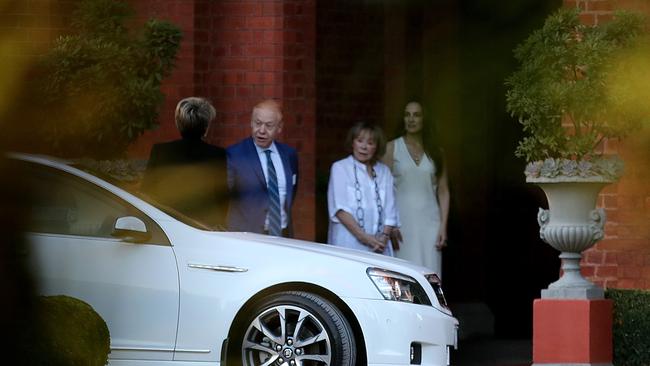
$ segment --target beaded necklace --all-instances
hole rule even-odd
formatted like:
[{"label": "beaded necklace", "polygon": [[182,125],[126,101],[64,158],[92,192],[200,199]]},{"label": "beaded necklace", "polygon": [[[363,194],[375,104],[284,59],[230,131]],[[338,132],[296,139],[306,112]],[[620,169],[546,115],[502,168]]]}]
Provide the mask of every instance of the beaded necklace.
[{"label": "beaded necklace", "polygon": [[[353,162],[355,182],[355,198],[357,203],[356,218],[359,225],[365,230],[365,223],[364,212],[362,202],[362,198],[361,187],[358,178],[357,171],[357,167],[355,162]],[[376,197],[376,202],[378,214],[378,221],[376,235],[380,235],[383,230],[383,208],[380,195],[378,186],[376,173],[374,169],[375,168],[371,168],[371,173],[374,184],[375,191]]]}]

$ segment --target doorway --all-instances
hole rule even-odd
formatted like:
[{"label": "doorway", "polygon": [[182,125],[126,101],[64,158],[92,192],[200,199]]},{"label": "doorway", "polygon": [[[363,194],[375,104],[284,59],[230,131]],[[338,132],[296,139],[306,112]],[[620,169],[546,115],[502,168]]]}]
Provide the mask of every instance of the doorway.
[{"label": "doorway", "polygon": [[541,26],[546,16],[563,4],[561,0],[522,0],[514,2],[500,2],[480,0],[407,0],[403,1],[337,0],[317,1],[316,79],[317,101],[317,241],[326,242],[328,221],[326,197],[329,168],[334,161],[347,156],[342,143],[346,131],[357,119],[369,120],[382,125],[390,138],[399,122],[405,102],[414,98],[423,101],[434,117],[446,156],[452,195],[448,232],[450,245],[443,254],[443,281],[447,296],[461,321],[461,335],[469,337],[486,333],[497,338],[528,339],[532,336],[532,302],[559,274],[558,253],[539,239],[536,217],[538,208],[546,205],[544,196],[539,189],[524,182],[524,162],[513,154],[522,129],[505,111],[505,79],[516,67],[512,50],[535,29]]}]

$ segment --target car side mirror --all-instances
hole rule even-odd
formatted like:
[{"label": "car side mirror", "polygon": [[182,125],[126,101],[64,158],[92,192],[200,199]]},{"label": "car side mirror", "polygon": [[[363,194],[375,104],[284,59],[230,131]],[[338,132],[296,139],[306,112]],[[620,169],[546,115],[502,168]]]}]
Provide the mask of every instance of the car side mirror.
[{"label": "car side mirror", "polygon": [[117,218],[111,235],[129,242],[144,242],[150,239],[151,235],[148,231],[145,223],[139,218],[132,216],[126,216]]}]

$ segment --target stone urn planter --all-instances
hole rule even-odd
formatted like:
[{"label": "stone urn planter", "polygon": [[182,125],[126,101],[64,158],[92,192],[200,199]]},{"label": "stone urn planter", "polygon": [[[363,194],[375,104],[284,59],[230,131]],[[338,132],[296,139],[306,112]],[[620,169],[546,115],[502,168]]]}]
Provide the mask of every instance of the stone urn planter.
[{"label": "stone urn planter", "polygon": [[577,299],[603,299],[603,289],[583,277],[580,272],[581,253],[591,247],[604,237],[604,230],[606,215],[604,209],[596,207],[599,193],[605,186],[616,181],[623,171],[622,160],[615,158],[601,158],[590,161],[580,161],[565,159],[549,159],[528,164],[525,173],[527,182],[538,185],[544,192],[547,198],[549,209],[539,209],[537,218],[540,228],[540,238],[560,252],[562,275],[559,280],[549,285],[548,289],[542,290],[542,298]]},{"label": "stone urn planter", "polygon": [[601,208],[596,208],[598,194],[606,185],[613,182],[600,177],[584,178],[561,178],[527,178],[527,182],[537,184],[544,192],[548,201],[549,209],[539,209],[537,220],[540,226],[540,238],[560,252],[562,275],[559,280],[550,284],[547,289],[542,290],[542,298],[603,299],[603,289],[581,276],[580,269],[581,253],[591,247],[598,241],[604,237],[604,227],[606,219],[605,211]]}]

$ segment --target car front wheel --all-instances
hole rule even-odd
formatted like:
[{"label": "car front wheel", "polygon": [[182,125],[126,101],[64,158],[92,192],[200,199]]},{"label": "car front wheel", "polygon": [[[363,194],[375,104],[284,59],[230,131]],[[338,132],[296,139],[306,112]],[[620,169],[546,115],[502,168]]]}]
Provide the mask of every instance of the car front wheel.
[{"label": "car front wheel", "polygon": [[265,298],[255,306],[248,319],[244,324],[245,328],[239,348],[242,364],[248,366],[282,366],[312,366],[331,365],[350,366],[355,364],[356,352],[355,342],[351,327],[341,312],[332,303],[320,296],[305,292],[293,291],[274,294]]}]

